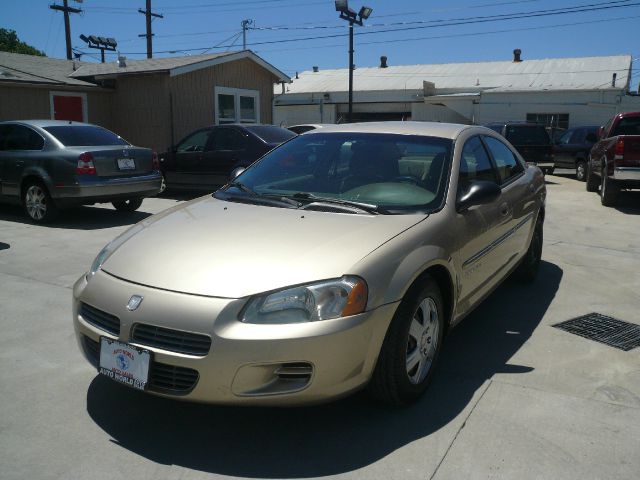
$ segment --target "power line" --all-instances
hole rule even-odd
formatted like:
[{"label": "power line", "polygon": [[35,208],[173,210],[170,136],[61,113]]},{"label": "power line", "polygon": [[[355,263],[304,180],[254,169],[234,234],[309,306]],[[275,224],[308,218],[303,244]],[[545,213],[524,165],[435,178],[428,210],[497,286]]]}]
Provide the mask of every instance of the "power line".
[{"label": "power line", "polygon": [[[468,19],[446,23],[422,25],[406,28],[359,32],[358,36],[423,29],[448,27],[453,26],[494,22],[551,16],[606,10],[617,8],[626,8],[639,6],[640,2],[631,3],[627,3],[623,5],[618,5],[619,2],[608,2],[616,5],[606,5],[597,7],[585,6],[581,6],[570,10],[567,8],[544,12],[528,14],[527,12],[521,12],[512,17],[506,18],[502,15],[497,16],[490,18],[486,17],[478,18],[471,17]],[[324,35],[305,37],[288,38],[282,39],[250,43],[251,46],[276,44],[334,38],[343,38],[349,34],[332,34],[330,35]],[[177,51],[187,52],[201,50],[201,48],[194,48],[157,52],[160,53],[169,53]],[[126,54],[134,55],[140,53],[130,52]],[[522,28],[518,30],[524,30],[527,28]]]}]

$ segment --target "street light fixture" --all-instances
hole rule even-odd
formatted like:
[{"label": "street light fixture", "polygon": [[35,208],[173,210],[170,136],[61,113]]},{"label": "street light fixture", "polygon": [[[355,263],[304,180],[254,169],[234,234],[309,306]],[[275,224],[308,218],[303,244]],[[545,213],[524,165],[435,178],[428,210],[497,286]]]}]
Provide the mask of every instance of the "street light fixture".
[{"label": "street light fixture", "polygon": [[88,37],[82,34],[78,37],[86,43],[89,48],[93,48],[101,50],[101,62],[105,64],[105,51],[116,51],[117,43],[115,39],[110,37],[100,37],[93,35],[88,36]]},{"label": "street light fixture", "polygon": [[348,0],[335,0],[335,5],[336,11],[340,12],[339,18],[340,18],[349,22],[349,89],[348,112],[348,122],[352,122],[353,104],[353,69],[354,71],[353,56],[354,51],[353,44],[353,25],[356,24],[363,27],[363,21],[369,18],[373,10],[372,8],[363,6],[357,14],[355,11],[350,9],[348,5]]}]

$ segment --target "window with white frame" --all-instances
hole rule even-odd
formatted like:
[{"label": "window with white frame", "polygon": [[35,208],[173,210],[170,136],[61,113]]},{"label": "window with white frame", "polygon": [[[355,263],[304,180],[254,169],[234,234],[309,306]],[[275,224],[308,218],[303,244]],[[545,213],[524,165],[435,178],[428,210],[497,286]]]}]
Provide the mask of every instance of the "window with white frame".
[{"label": "window with white frame", "polygon": [[259,91],[255,90],[239,89],[223,87],[215,87],[215,120],[216,124],[222,124],[237,123],[250,124],[259,123],[260,115],[259,107],[260,103]]}]

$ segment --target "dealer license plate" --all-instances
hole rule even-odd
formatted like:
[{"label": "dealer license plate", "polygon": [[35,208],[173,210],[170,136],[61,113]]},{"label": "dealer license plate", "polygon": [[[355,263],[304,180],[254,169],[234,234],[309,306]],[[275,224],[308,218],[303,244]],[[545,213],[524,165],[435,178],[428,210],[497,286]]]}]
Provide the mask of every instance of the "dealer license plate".
[{"label": "dealer license plate", "polygon": [[118,167],[121,170],[131,170],[136,168],[134,159],[126,158],[119,158],[121,159],[117,159]]},{"label": "dealer license plate", "polygon": [[151,355],[149,351],[124,343],[101,336],[100,347],[99,373],[119,382],[140,390],[145,390],[148,382]]}]

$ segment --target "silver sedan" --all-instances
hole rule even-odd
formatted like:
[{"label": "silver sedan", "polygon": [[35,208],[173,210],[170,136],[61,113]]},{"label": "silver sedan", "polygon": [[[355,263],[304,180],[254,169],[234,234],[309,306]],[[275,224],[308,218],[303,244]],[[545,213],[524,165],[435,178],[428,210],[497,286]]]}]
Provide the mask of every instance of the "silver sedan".
[{"label": "silver sedan", "polygon": [[488,128],[440,123],[385,122],[327,127],[298,136],[272,151],[219,191],[146,219],[107,245],[74,287],[73,321],[81,350],[101,374],[133,388],[178,399],[225,404],[288,405],[328,401],[366,387],[378,399],[395,405],[415,401],[424,391],[432,378],[447,331],[459,322],[510,274],[529,282],[535,278],[541,258],[546,193],[541,170],[526,163],[506,140]]}]

